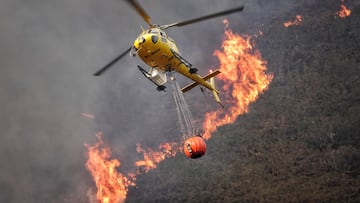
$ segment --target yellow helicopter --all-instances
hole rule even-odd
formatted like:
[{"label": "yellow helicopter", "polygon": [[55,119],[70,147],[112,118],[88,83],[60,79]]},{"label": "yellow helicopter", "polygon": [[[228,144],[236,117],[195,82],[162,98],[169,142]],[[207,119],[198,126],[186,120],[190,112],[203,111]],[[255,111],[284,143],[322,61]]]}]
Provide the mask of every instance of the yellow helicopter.
[{"label": "yellow helicopter", "polygon": [[152,24],[149,16],[136,0],[126,0],[140,15],[146,22],[150,28],[142,31],[142,33],[138,36],[133,45],[94,74],[94,76],[99,76],[102,74],[128,53],[133,56],[137,56],[142,60],[151,68],[147,71],[139,65],[137,67],[143,75],[156,85],[158,91],[165,91],[167,80],[167,73],[175,71],[194,81],[180,90],[184,93],[195,87],[199,84],[208,89],[212,92],[217,103],[224,107],[221,102],[219,96],[219,91],[216,89],[213,77],[219,74],[219,70],[212,71],[207,75],[203,77],[197,74],[198,69],[194,67],[180,55],[179,51],[173,39],[167,36],[164,30],[175,26],[179,27],[195,23],[201,21],[242,11],[244,7],[242,6],[235,8],[188,20],[165,25],[160,25]]}]

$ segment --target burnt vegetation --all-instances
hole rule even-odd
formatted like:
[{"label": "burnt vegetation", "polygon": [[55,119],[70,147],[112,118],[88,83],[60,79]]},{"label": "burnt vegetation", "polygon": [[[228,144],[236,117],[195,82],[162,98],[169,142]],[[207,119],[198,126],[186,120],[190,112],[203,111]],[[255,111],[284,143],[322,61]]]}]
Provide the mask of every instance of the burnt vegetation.
[{"label": "burnt vegetation", "polygon": [[[158,168],[138,177],[136,187],[130,188],[126,202],[360,202],[360,69],[360,5],[353,2],[351,15],[343,20],[337,17],[336,12],[340,7],[340,1],[322,1],[318,4],[313,1],[299,1],[297,8],[283,16],[278,16],[262,28],[263,36],[256,39],[256,46],[261,52],[264,59],[268,61],[268,70],[274,73],[274,78],[268,90],[254,103],[250,107],[249,113],[241,116],[231,125],[221,126],[207,143],[207,154],[199,160],[191,160],[180,154],[159,164]],[[293,18],[297,14],[303,15],[303,24],[285,28],[282,23]]]}]

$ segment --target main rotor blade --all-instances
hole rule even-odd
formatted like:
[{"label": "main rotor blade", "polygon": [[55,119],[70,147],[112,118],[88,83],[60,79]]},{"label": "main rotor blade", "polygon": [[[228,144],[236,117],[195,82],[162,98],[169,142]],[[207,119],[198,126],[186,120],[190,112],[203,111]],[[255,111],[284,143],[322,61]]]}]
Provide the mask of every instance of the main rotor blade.
[{"label": "main rotor blade", "polygon": [[159,27],[162,29],[166,29],[171,27],[178,26],[178,27],[195,23],[201,21],[206,20],[212,18],[218,17],[233,13],[243,11],[244,7],[245,6],[241,6],[236,8],[223,11],[208,15],[200,17],[185,21],[181,22],[173,23],[174,24],[163,25]]},{"label": "main rotor blade", "polygon": [[140,5],[136,0],[126,0],[140,15],[147,23],[150,27],[154,27],[153,26],[151,22],[150,16],[147,13]]},{"label": "main rotor blade", "polygon": [[92,75],[96,76],[100,76],[102,74],[113,65],[124,56],[130,52],[131,48],[131,47],[128,49],[120,55],[114,59],[102,68]]}]

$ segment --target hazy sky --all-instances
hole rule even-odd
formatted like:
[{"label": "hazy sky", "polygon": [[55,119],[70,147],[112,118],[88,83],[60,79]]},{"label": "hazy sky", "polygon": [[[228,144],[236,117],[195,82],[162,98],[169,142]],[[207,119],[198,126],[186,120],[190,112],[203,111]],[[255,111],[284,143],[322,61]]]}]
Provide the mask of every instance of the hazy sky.
[{"label": "hazy sky", "polygon": [[[140,26],[146,27],[146,23],[122,0],[66,0],[60,1],[46,0],[1,0],[0,13],[0,120],[1,132],[0,139],[0,202],[87,202],[86,191],[94,185],[84,165],[86,160],[84,143],[93,144],[96,140],[94,134],[98,131],[104,131],[104,138],[114,151],[114,155],[126,164],[131,165],[136,158],[135,147],[136,143],[153,147],[161,142],[177,140],[179,132],[171,92],[161,93],[137,71],[136,65],[143,63],[129,56],[120,61],[115,67],[101,77],[91,76],[95,71],[114,57],[129,47],[141,30]],[[167,24],[241,5],[245,6],[244,12],[232,15],[228,18],[235,32],[253,34],[268,20],[292,9],[292,3],[296,0],[281,0],[271,3],[267,0],[195,0],[156,0],[148,1],[140,1],[152,18],[154,24]],[[181,53],[204,73],[211,67],[216,67],[218,61],[211,53],[220,47],[224,27],[220,18],[185,27],[172,29],[167,32],[177,43]],[[193,102],[199,92],[195,90],[185,97]],[[97,117],[93,120],[81,116],[83,112],[94,114]]]}]

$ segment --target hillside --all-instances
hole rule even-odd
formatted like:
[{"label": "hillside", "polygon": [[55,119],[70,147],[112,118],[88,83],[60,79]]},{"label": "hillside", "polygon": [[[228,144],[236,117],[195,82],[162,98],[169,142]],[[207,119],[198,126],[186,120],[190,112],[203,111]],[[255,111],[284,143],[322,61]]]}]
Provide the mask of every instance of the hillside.
[{"label": "hillside", "polygon": [[[350,16],[344,19],[338,18],[335,13],[339,5],[332,2],[322,3],[305,3],[303,2],[286,15],[275,18],[262,28],[263,36],[256,39],[256,46],[268,62],[268,70],[274,73],[274,78],[268,90],[251,106],[248,114],[240,116],[234,124],[220,127],[207,143],[208,149],[207,155],[198,160],[186,159],[182,154],[160,163],[157,169],[137,177],[137,186],[129,189],[127,202],[360,202],[360,82],[360,5],[355,5]],[[303,24],[285,28],[282,23],[292,18],[300,12],[303,18]]]}]

